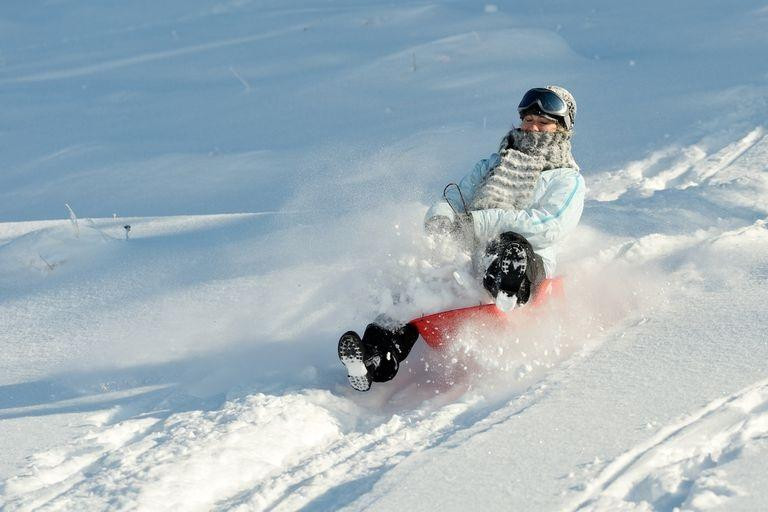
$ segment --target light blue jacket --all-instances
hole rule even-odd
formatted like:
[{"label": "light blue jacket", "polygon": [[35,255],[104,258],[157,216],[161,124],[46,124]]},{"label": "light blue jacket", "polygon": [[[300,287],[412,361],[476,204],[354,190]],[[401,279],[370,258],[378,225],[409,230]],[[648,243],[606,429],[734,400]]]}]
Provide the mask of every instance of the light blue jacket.
[{"label": "light blue jacket", "polygon": [[[486,243],[505,232],[515,232],[525,237],[531,244],[535,252],[540,255],[543,261],[547,277],[554,276],[558,249],[565,237],[576,227],[582,214],[585,196],[585,182],[579,171],[572,168],[557,168],[543,171],[534,191],[532,206],[524,210],[516,210],[495,208],[470,211],[476,237],[484,248]],[[500,163],[500,155],[494,152],[488,159],[483,159],[476,164],[471,172],[460,181],[459,186],[467,206],[471,203],[477,191],[490,171]],[[441,215],[454,219],[453,209],[444,199],[431,206],[427,213],[426,219]],[[464,210],[459,194],[455,187],[451,187],[446,195],[455,209],[460,212]]]}]

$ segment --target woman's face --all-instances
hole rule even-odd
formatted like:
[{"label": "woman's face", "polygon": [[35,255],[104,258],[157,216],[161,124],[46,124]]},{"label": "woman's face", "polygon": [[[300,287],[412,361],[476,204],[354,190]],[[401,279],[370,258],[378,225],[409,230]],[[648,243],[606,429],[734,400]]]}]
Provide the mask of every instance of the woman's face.
[{"label": "woman's face", "polygon": [[557,131],[558,127],[558,123],[557,122],[545,117],[532,114],[523,116],[521,128],[524,131],[553,132]]}]

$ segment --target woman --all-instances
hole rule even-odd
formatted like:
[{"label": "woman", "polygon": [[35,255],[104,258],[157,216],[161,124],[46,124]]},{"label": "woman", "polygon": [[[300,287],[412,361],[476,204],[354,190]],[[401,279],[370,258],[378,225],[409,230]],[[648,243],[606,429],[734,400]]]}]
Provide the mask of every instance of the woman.
[{"label": "woman", "polygon": [[[507,310],[528,301],[543,278],[554,276],[557,251],[562,241],[577,225],[583,209],[585,190],[584,181],[571,153],[571,139],[577,106],[572,95],[564,88],[550,85],[544,88],[534,88],[525,93],[518,107],[522,127],[510,131],[503,139],[498,152],[478,162],[470,173],[455,187],[446,189],[445,199],[430,207],[425,219],[425,229],[431,236],[448,236],[481,253],[483,285],[500,309]],[[415,327],[408,324],[396,330],[390,330],[376,324],[369,324],[362,339],[353,332],[344,333],[339,342],[339,357],[347,368],[349,383],[356,389],[363,391],[369,389],[372,381],[382,382],[392,379],[418,337]]]}]

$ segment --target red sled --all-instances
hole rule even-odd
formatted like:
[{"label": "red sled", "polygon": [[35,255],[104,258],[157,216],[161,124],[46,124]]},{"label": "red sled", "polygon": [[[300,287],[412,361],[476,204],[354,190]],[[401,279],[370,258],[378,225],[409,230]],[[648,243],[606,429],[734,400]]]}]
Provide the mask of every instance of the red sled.
[{"label": "red sled", "polygon": [[562,276],[546,279],[540,284],[531,300],[522,307],[516,308],[508,312],[501,311],[493,303],[445,311],[420,317],[409,322],[416,327],[420,335],[429,346],[435,349],[441,348],[454,339],[461,329],[469,323],[486,326],[491,329],[508,327],[512,321],[529,318],[537,313],[542,306],[554,298],[558,299],[564,297]]}]

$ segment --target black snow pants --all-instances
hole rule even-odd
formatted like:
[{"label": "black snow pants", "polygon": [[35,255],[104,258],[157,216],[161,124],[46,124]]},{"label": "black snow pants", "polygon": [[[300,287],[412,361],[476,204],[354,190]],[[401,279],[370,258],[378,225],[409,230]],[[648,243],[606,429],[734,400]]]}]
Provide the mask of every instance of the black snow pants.
[{"label": "black snow pants", "polygon": [[418,338],[419,334],[415,326],[409,323],[396,329],[389,329],[375,323],[371,323],[367,326],[362,339],[364,350],[364,361],[371,377],[374,382],[385,382],[391,380],[396,375],[400,363],[407,357]]}]

